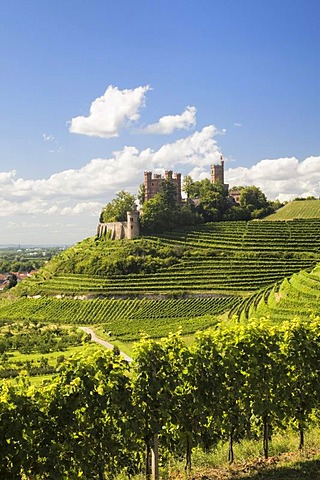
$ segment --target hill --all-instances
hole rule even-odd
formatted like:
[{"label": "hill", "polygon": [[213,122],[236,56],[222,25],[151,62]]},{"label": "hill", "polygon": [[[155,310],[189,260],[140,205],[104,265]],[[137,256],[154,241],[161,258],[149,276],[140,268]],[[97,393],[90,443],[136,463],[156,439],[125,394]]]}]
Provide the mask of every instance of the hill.
[{"label": "hill", "polygon": [[301,271],[310,272],[320,260],[320,219],[271,222],[263,221],[216,222],[155,236],[150,236],[130,241],[113,241],[101,238],[90,238],[63,252],[51,260],[38,274],[19,285],[9,293],[16,296],[14,301],[3,300],[0,304],[0,320],[21,321],[34,320],[67,324],[95,325],[99,324],[112,340],[131,341],[138,339],[143,332],[157,338],[182,326],[184,334],[190,334],[215,324],[219,316],[230,310],[234,310],[242,300],[264,288],[272,289],[275,283]]},{"label": "hill", "polygon": [[302,199],[300,200],[295,200],[290,202],[280,209],[275,213],[265,218],[265,220],[269,221],[288,220],[297,219],[320,218],[320,200],[306,200]]}]

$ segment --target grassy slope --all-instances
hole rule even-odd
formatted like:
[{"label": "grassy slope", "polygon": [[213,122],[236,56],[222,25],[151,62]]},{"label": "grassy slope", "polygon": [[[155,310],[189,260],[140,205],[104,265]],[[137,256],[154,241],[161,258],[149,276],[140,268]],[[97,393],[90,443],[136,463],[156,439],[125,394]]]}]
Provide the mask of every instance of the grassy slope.
[{"label": "grassy slope", "polygon": [[297,201],[288,202],[288,204],[281,208],[274,214],[269,216],[264,219],[270,221],[281,220],[286,220],[306,218],[320,218],[320,200],[309,200]]}]

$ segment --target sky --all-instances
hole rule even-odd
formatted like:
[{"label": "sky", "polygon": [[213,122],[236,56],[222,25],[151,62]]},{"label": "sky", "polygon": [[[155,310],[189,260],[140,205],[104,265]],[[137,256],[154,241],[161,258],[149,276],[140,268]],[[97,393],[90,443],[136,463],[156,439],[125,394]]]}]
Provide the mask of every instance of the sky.
[{"label": "sky", "polygon": [[320,196],[320,0],[11,0],[1,0],[0,7],[0,244],[72,244],[94,235],[101,210],[122,188],[137,194],[145,170],[161,173],[169,169],[197,180],[209,177],[211,164],[218,163],[222,154],[225,161],[225,181],[231,185],[257,185],[269,199],[289,200],[299,196]]}]

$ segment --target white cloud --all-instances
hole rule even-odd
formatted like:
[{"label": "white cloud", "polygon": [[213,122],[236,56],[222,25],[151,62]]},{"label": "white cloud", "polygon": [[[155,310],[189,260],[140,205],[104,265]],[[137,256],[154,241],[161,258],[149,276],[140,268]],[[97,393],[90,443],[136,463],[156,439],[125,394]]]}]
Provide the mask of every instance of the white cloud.
[{"label": "white cloud", "polygon": [[56,139],[55,138],[53,135],[45,133],[44,132],[42,136],[44,141],[47,142],[52,142]]},{"label": "white cloud", "polygon": [[141,130],[143,133],[158,134],[168,134],[172,133],[176,129],[180,130],[182,129],[187,130],[195,126],[196,122],[196,108],[192,106],[188,106],[182,114],[178,115],[168,115],[161,117],[157,123],[150,124]]},{"label": "white cloud", "polygon": [[178,164],[182,165],[187,164],[198,166],[210,165],[212,162],[219,161],[221,153],[214,138],[219,133],[214,125],[209,125],[187,137],[183,139],[180,139],[173,143],[162,146],[154,155],[154,162],[164,167],[169,167]]},{"label": "white cloud", "polygon": [[215,161],[219,161],[220,153],[215,138],[217,131],[215,127],[211,125],[171,144],[166,144],[156,151],[149,148],[140,151],[135,147],[126,146],[122,150],[114,152],[111,158],[95,158],[79,169],[71,169],[56,173],[45,179],[38,179],[34,180],[18,178],[15,171],[0,173],[0,216],[44,214],[53,215],[97,215],[103,204],[110,200],[116,192],[123,188],[130,188],[135,193],[143,179],[143,170],[172,169],[178,171],[185,166],[203,168]]},{"label": "white cloud", "polygon": [[[220,152],[215,139],[216,130],[214,126],[208,126],[202,130],[170,144],[165,145],[157,151],[150,149],[139,150],[134,147],[126,147],[122,150],[114,153],[111,158],[95,158],[81,168],[66,170],[55,174],[46,179],[29,180],[31,179],[16,178],[16,171],[0,172],[0,216],[18,215],[22,216],[42,214],[53,215],[72,215],[85,217],[98,214],[102,206],[114,196],[115,192],[123,188],[129,189],[135,194],[143,178],[143,170],[163,171],[165,169],[187,172],[196,180],[210,177],[210,164],[219,162]],[[276,198],[289,199],[298,196],[320,196],[320,157],[309,157],[302,161],[292,157],[261,161],[249,168],[244,167],[230,168],[226,170],[225,179],[231,185],[256,185],[262,189],[270,199]]]},{"label": "white cloud", "polygon": [[242,123],[236,122],[235,121],[234,126],[239,128],[242,127]]},{"label": "white cloud", "polygon": [[110,85],[102,96],[94,100],[91,105],[89,116],[79,116],[72,119],[69,128],[69,132],[85,135],[106,138],[117,137],[121,129],[129,124],[138,120],[140,116],[139,111],[144,104],[146,91],[150,90],[150,86],[141,86],[134,89],[130,89],[120,90],[116,87]]},{"label": "white cloud", "polygon": [[296,197],[303,196],[301,197],[311,196],[320,197],[320,157],[311,156],[301,161],[294,157],[263,160],[248,168],[245,167],[231,168],[226,171],[225,177],[230,186],[237,185],[255,185],[261,188],[269,199],[290,200]]}]

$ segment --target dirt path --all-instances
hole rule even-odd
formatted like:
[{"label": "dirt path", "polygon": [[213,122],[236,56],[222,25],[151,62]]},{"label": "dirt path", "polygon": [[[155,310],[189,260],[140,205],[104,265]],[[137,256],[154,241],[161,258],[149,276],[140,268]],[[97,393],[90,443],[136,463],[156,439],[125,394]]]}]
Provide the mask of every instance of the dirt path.
[{"label": "dirt path", "polygon": [[[115,346],[108,342],[103,340],[98,337],[97,336],[91,328],[85,327],[78,327],[81,329],[91,336],[91,340],[105,347],[106,348],[111,349],[115,348],[113,347]],[[120,352],[121,356],[128,362],[132,362],[132,358],[127,355],[123,352]]]}]

